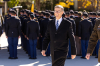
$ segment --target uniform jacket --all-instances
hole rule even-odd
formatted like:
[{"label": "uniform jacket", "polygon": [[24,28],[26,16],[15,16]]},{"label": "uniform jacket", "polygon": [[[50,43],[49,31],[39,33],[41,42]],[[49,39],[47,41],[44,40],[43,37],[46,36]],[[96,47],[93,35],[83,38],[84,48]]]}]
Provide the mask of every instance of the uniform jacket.
[{"label": "uniform jacket", "polygon": [[20,19],[19,19],[15,17],[9,17],[11,18],[7,19],[6,24],[6,36],[11,37],[17,37],[21,35],[21,24]]},{"label": "uniform jacket", "polygon": [[[94,28],[90,37],[88,46],[87,53],[90,53],[92,55],[93,52],[96,46],[98,40],[100,40],[100,19],[96,19],[96,22]],[[98,62],[100,62],[100,49],[99,47],[99,51],[98,55],[99,53],[98,58]]]},{"label": "uniform jacket", "polygon": [[79,24],[79,37],[81,37],[81,40],[89,40],[90,36],[92,32],[93,28],[92,22],[87,19],[82,20]]},{"label": "uniform jacket", "polygon": [[37,39],[38,36],[39,38],[39,26],[38,22],[32,21],[31,21],[27,24],[27,28],[26,35],[29,39],[35,40],[33,39]]}]

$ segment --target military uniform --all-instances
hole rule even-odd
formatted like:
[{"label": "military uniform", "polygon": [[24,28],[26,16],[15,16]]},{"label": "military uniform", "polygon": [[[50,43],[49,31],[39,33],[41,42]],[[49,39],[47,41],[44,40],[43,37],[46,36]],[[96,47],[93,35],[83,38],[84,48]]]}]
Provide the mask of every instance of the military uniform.
[{"label": "military uniform", "polygon": [[[35,20],[30,20],[30,21],[27,25],[27,33],[26,34],[29,39],[29,48],[27,48],[31,50],[29,50],[30,52],[30,58],[28,59],[36,59],[37,57],[36,49],[37,43],[37,37],[39,37],[39,26],[38,22],[35,22]],[[34,16],[32,15],[31,15],[32,17]]]},{"label": "military uniform", "polygon": [[[17,55],[17,48],[18,42],[18,38],[21,34],[21,24],[20,19],[16,18],[15,16],[11,16],[8,20],[7,18],[6,27],[6,35],[8,38],[9,49],[10,55],[9,59],[14,59],[12,58],[17,59],[18,58]],[[17,13],[14,11],[12,11],[12,13]]]},{"label": "military uniform", "polygon": [[[97,44],[97,41],[100,40],[100,19],[98,19],[98,21],[97,19],[92,33],[90,37],[88,46],[87,53],[90,53],[92,56],[93,51],[95,48]],[[99,48],[98,61],[99,63],[100,61],[100,48]]]}]

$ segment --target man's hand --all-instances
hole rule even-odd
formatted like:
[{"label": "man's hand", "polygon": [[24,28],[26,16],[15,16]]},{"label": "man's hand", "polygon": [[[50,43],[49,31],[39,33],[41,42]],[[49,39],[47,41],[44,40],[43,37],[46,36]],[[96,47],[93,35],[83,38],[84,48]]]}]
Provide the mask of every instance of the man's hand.
[{"label": "man's hand", "polygon": [[71,55],[71,58],[74,59],[76,58],[76,55]]},{"label": "man's hand", "polygon": [[88,61],[90,58],[90,53],[87,53],[86,58]]},{"label": "man's hand", "polygon": [[26,38],[27,38],[26,34],[25,37]]},{"label": "man's hand", "polygon": [[6,38],[8,38],[7,35]]},{"label": "man's hand", "polygon": [[81,39],[81,37],[78,38]]},{"label": "man's hand", "polygon": [[39,39],[39,37],[36,38]]},{"label": "man's hand", "polygon": [[28,40],[29,40],[28,36],[27,39]]},{"label": "man's hand", "polygon": [[43,50],[41,51],[43,52],[41,52],[43,56],[46,56],[45,52],[47,51]]}]

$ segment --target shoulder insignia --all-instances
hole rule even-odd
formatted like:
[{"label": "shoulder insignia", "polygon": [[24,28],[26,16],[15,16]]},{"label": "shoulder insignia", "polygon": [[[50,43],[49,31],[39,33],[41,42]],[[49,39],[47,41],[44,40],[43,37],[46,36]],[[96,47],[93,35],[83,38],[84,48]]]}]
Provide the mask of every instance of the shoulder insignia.
[{"label": "shoulder insignia", "polygon": [[31,21],[26,22],[29,23]]},{"label": "shoulder insignia", "polygon": [[19,17],[15,16],[15,18],[19,19]]},{"label": "shoulder insignia", "polygon": [[9,19],[10,19],[10,17],[6,18]]}]

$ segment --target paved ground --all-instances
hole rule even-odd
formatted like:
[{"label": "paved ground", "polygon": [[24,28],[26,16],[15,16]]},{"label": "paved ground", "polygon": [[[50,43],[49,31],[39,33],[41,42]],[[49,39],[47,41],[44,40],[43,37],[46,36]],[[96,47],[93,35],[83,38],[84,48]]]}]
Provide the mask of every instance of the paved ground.
[{"label": "paved ground", "polygon": [[[28,55],[19,47],[18,48],[18,58],[20,59],[12,60],[8,59],[9,55],[8,51],[7,53],[7,48],[5,47],[9,44],[7,44],[7,40],[5,36],[5,34],[3,34],[0,40],[1,47],[2,47],[0,51],[0,66],[51,66],[51,57],[43,57],[40,52],[41,51],[37,50],[37,59],[35,60],[28,59]],[[82,59],[81,60],[80,56],[77,56],[76,59],[72,60],[70,59],[66,59],[65,66],[94,66],[98,64],[98,59],[96,59],[93,55],[90,60]],[[19,40],[19,45],[20,43],[20,38]]]}]

